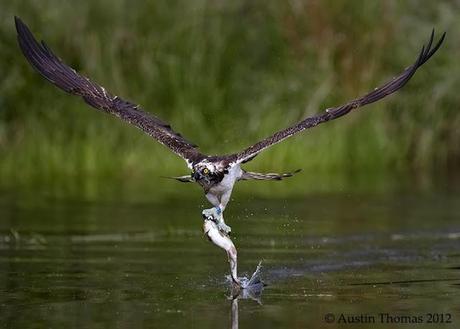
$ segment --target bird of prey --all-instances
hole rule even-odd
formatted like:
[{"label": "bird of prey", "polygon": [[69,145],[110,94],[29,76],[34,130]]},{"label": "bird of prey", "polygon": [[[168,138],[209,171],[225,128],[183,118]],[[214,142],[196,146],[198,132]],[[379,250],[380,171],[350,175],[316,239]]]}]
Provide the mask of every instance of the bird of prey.
[{"label": "bird of prey", "polygon": [[198,147],[173,130],[169,124],[149,113],[142,111],[140,107],[113,94],[68,66],[58,57],[51,50],[43,41],[39,43],[34,37],[28,28],[19,18],[15,17],[18,41],[23,54],[32,66],[45,78],[54,85],[71,94],[79,96],[88,104],[96,109],[113,115],[137,127],[184,159],[192,174],[172,178],[182,182],[196,182],[203,188],[207,199],[215,207],[203,210],[202,214],[204,218],[215,220],[222,233],[228,233],[232,230],[224,222],[223,213],[229,201],[235,182],[242,180],[279,180],[292,176],[295,172],[282,174],[272,173],[257,173],[245,171],[241,165],[255,158],[259,153],[276,144],[296,134],[325,122],[339,118],[360,107],[377,101],[395,92],[401,88],[410,80],[417,70],[421,66],[438,50],[445,38],[445,32],[433,47],[434,35],[434,29],[427,45],[422,47],[414,63],[402,71],[399,75],[363,96],[336,107],[329,108],[324,111],[285,128],[239,152],[226,155],[207,155],[200,152]]}]

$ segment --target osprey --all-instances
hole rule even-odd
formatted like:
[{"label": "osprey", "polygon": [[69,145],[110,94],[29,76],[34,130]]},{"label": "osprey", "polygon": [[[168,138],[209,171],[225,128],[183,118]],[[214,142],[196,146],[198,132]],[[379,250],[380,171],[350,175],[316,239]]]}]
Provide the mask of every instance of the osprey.
[{"label": "osprey", "polygon": [[123,99],[107,91],[101,86],[81,75],[58,58],[44,42],[38,43],[28,28],[19,18],[15,17],[19,45],[24,55],[31,65],[45,78],[53,84],[69,93],[82,97],[85,102],[98,110],[109,113],[137,127],[184,159],[191,170],[191,175],[171,177],[181,182],[196,182],[203,188],[207,199],[215,207],[203,210],[203,217],[214,220],[223,233],[228,233],[232,230],[224,222],[223,213],[229,201],[235,182],[242,180],[279,180],[291,176],[297,172],[279,174],[275,173],[256,173],[243,170],[241,165],[253,159],[262,151],[298,133],[322,123],[341,117],[360,107],[377,101],[393,93],[403,87],[411,78],[419,67],[423,65],[438,50],[445,38],[445,32],[433,48],[434,33],[433,29],[427,46],[423,46],[415,62],[401,73],[386,83],[363,96],[338,107],[329,108],[319,114],[305,119],[264,139],[237,153],[219,156],[209,156],[198,151],[197,145],[190,142],[173,130],[169,124],[150,114],[141,110],[139,106]]}]

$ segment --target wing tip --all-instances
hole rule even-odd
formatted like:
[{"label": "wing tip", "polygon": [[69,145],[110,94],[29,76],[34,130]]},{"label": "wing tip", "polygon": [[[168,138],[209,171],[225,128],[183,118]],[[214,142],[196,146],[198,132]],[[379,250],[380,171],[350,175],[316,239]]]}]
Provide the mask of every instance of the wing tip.
[{"label": "wing tip", "polygon": [[19,39],[24,39],[26,34],[31,34],[30,30],[20,17],[16,16],[14,16],[15,26],[17,32],[18,38]]},{"label": "wing tip", "polygon": [[287,173],[282,174],[282,177],[280,178],[284,178],[291,177],[301,172],[302,170],[303,169],[299,168],[295,170]]},{"label": "wing tip", "polygon": [[14,14],[14,18],[16,30],[18,30],[20,27],[21,26],[25,25],[24,24],[20,17],[15,15]]},{"label": "wing tip", "polygon": [[428,44],[423,46],[422,51],[419,57],[416,62],[417,67],[419,67],[429,60],[438,50],[444,42],[447,33],[445,30],[441,35],[441,36],[436,44],[432,47],[434,39],[435,32],[435,28],[432,28],[431,34],[430,37]]}]

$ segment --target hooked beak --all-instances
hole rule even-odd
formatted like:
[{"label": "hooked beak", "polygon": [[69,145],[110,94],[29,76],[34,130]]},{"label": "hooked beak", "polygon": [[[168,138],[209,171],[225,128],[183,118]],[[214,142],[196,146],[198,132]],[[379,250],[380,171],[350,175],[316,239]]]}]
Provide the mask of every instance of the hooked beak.
[{"label": "hooked beak", "polygon": [[203,176],[197,171],[196,171],[192,173],[192,178],[197,181],[201,179],[202,179]]}]

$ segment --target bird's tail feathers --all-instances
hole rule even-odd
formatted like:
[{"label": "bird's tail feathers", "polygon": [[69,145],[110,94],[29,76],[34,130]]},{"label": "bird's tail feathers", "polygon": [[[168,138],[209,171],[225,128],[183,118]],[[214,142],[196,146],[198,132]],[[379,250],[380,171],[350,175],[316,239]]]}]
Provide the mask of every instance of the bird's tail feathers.
[{"label": "bird's tail feathers", "polygon": [[244,171],[242,176],[239,180],[281,180],[288,177],[292,177],[295,174],[301,171],[301,169],[300,169],[295,170],[295,171],[287,173],[258,173],[254,172]]}]

